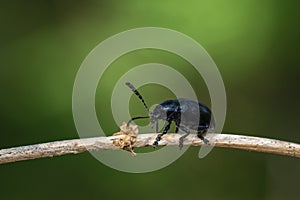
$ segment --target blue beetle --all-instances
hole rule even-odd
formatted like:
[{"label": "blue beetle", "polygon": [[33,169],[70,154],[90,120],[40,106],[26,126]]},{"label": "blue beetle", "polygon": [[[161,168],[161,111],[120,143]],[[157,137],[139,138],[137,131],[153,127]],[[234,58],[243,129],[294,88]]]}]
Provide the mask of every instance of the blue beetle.
[{"label": "blue beetle", "polygon": [[130,120],[128,124],[132,121],[137,119],[146,118],[150,118],[150,122],[156,124],[156,133],[158,133],[158,120],[163,120],[167,122],[162,133],[158,134],[153,144],[154,147],[157,147],[161,137],[169,131],[172,122],[175,122],[176,127],[175,132],[177,133],[180,129],[186,133],[186,134],[179,138],[179,144],[180,150],[183,146],[183,141],[190,133],[189,129],[197,131],[197,135],[205,144],[209,144],[209,141],[203,136],[209,129],[213,131],[215,123],[214,119],[210,110],[207,106],[199,102],[192,100],[184,98],[180,98],[172,100],[167,100],[162,102],[156,106],[152,112],[149,112],[149,109],[142,96],[132,84],[126,81],[126,84],[135,94],[142,102],[149,113],[149,116],[141,117],[135,117]]}]

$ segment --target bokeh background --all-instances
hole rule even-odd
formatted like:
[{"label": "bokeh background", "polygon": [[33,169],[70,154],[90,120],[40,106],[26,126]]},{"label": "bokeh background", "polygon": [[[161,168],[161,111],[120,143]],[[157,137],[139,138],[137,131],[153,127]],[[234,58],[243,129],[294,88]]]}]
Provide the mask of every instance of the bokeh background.
[{"label": "bokeh background", "polygon": [[[0,148],[67,139],[78,138],[72,116],[72,90],[76,74],[82,61],[97,44],[112,35],[135,27],[155,26],[173,29],[188,35],[200,43],[208,52],[216,63],[222,75],[227,93],[228,107],[225,131],[233,132],[300,142],[299,125],[300,76],[299,55],[300,34],[299,21],[299,1],[261,0],[167,1],[141,1],[137,0],[121,1],[104,1],[88,0],[84,1],[58,0],[30,1],[1,1],[0,12],[0,120],[1,127]],[[192,147],[178,160],[166,168],[146,174],[130,174],[114,170],[100,163],[88,153],[13,163],[0,166],[0,199],[135,199],[236,199],[262,199],[266,200],[299,199],[300,159],[237,150],[216,148],[204,159],[197,158],[199,148]],[[205,85],[200,77],[196,77],[187,62],[170,53],[154,50],[141,50],[121,57],[114,62],[99,85],[96,97],[96,108],[100,123],[109,134],[117,131],[119,125],[114,122],[109,108],[111,91],[114,84],[122,74],[137,65],[150,62],[163,63],[182,71],[191,82],[199,98],[209,105],[209,97]],[[163,98],[171,98],[172,94],[166,89],[153,84],[140,88],[149,104],[159,103]],[[136,98],[132,98],[129,110],[134,115],[146,113]]]}]

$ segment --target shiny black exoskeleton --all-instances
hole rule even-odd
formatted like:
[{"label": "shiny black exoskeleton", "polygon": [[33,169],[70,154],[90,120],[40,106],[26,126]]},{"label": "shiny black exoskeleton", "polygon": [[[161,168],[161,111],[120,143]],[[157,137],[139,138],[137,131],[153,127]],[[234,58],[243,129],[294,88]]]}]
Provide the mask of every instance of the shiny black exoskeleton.
[{"label": "shiny black exoskeleton", "polygon": [[[130,122],[136,119],[145,118],[150,118],[151,123],[156,123],[156,132],[158,132],[158,120],[163,120],[167,122],[167,124],[164,129],[162,133],[158,134],[154,143],[153,144],[154,147],[157,147],[161,137],[169,131],[172,122],[175,122],[176,128],[175,132],[177,133],[180,129],[186,133],[179,140],[179,147],[182,148],[184,138],[186,138],[190,133],[189,129],[197,131],[197,136],[207,144],[210,142],[202,136],[209,130],[214,128],[214,120],[210,110],[208,107],[201,103],[193,100],[182,98],[177,99],[164,101],[157,105],[151,113],[150,111],[150,115],[146,117],[136,117],[132,118],[129,122]],[[148,107],[140,94],[137,90],[131,83],[127,82],[126,84],[140,99],[143,103],[146,109],[149,111]]]}]

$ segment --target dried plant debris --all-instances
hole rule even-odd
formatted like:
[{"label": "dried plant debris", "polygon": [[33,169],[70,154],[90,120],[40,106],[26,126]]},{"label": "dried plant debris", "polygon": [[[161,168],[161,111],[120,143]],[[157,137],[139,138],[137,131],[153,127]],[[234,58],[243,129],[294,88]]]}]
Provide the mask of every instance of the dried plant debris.
[{"label": "dried plant debris", "polygon": [[138,127],[137,125],[129,124],[127,125],[126,121],[125,123],[124,121],[120,127],[120,131],[112,135],[115,136],[121,136],[115,139],[112,139],[113,144],[127,151],[131,152],[131,153],[134,157],[136,154],[133,149],[133,147],[132,145],[136,142],[138,133],[139,133]]}]

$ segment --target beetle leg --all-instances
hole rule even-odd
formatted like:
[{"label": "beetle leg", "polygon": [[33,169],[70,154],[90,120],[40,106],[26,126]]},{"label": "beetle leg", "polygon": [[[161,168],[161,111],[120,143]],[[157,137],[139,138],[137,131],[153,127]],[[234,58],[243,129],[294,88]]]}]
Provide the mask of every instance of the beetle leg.
[{"label": "beetle leg", "polygon": [[180,137],[179,140],[179,146],[180,150],[181,150],[183,146],[183,142],[186,137],[190,134],[190,132],[186,127],[180,126],[179,127],[180,129],[186,133],[186,134]]},{"label": "beetle leg", "polygon": [[158,142],[160,141],[162,136],[167,133],[170,128],[171,124],[171,121],[168,121],[168,123],[164,129],[164,131],[162,133],[158,134],[153,144],[153,147],[157,147],[158,146]]},{"label": "beetle leg", "polygon": [[205,139],[203,135],[207,133],[207,128],[209,127],[206,126],[201,129],[201,128],[203,126],[198,127],[200,128],[200,130],[198,130],[197,135],[199,139],[201,139],[207,146],[209,144],[209,140],[206,139],[206,137]]},{"label": "beetle leg", "polygon": [[180,126],[181,125],[176,122],[175,134],[176,133],[178,133]]},{"label": "beetle leg", "polygon": [[176,126],[175,133],[178,133],[180,126],[180,122],[181,118],[180,120],[180,114],[179,114],[175,121]]}]

